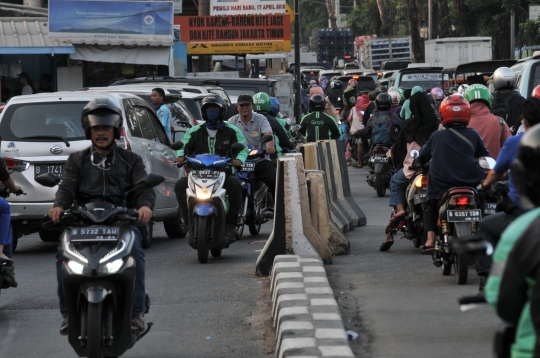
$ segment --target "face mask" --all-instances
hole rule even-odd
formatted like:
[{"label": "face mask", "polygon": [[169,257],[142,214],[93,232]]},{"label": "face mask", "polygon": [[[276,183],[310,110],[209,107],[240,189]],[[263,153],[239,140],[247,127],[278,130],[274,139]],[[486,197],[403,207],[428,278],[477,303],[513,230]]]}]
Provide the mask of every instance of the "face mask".
[{"label": "face mask", "polygon": [[206,112],[206,120],[207,127],[211,129],[215,129],[217,128],[220,115],[221,109],[207,109]]}]

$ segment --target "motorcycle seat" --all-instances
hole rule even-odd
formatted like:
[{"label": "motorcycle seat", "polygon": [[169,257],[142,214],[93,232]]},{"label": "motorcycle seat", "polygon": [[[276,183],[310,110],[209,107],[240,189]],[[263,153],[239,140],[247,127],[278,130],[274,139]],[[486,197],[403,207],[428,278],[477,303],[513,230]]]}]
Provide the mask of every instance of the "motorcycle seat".
[{"label": "motorcycle seat", "polygon": [[439,206],[440,206],[453,195],[461,194],[468,195],[472,195],[476,197],[477,193],[475,189],[470,187],[455,187],[447,191],[439,201]]}]

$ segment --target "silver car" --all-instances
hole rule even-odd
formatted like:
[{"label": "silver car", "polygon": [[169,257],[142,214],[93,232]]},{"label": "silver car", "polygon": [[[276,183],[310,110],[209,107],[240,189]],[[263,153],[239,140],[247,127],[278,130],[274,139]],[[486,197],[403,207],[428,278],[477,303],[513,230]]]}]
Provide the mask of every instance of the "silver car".
[{"label": "silver car", "polygon": [[[35,182],[35,176],[44,173],[51,173],[61,177],[69,154],[89,147],[91,142],[86,139],[81,124],[81,110],[91,99],[99,97],[109,97],[122,109],[124,120],[123,127],[118,145],[141,156],[147,172],[163,175],[166,179],[160,186],[155,188],[156,198],[154,213],[154,221],[163,221],[168,237],[184,237],[187,231],[182,221],[174,191],[174,185],[181,176],[181,171],[174,164],[177,153],[170,148],[171,143],[164,129],[152,108],[142,99],[132,94],[88,92],[61,92],[14,97],[0,115],[0,134],[2,138],[1,151],[9,167],[20,161],[31,164],[26,171],[12,174],[15,181],[28,195],[18,197],[12,196],[8,199],[12,211],[13,243],[14,249],[20,236],[38,232],[42,241],[57,241],[61,232],[42,230],[41,221],[53,205],[56,189],[43,187]],[[150,246],[153,230],[153,223],[141,228],[144,248]]]}]

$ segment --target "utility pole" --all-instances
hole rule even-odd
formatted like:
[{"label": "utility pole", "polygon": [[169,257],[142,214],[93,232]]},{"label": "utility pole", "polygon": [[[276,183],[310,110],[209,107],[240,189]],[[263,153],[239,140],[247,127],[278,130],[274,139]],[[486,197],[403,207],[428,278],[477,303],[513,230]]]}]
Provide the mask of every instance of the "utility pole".
[{"label": "utility pole", "polygon": [[432,0],[428,0],[428,40],[431,40],[432,38]]},{"label": "utility pole", "polygon": [[300,60],[300,44],[299,21],[299,0],[294,0],[294,41],[295,73],[295,78],[296,82],[295,89],[295,108],[294,106],[295,123],[300,124],[301,119],[302,115],[301,110],[302,99],[301,94],[301,83]]},{"label": "utility pole", "polygon": [[511,28],[510,31],[510,59],[514,59],[515,57],[515,11],[513,10],[511,10],[511,20],[510,24]]},{"label": "utility pole", "polygon": [[[201,72],[210,72],[210,69],[211,55],[199,55],[199,61],[198,71]],[[198,0],[198,15],[201,16],[209,16],[210,14],[210,0]]]}]

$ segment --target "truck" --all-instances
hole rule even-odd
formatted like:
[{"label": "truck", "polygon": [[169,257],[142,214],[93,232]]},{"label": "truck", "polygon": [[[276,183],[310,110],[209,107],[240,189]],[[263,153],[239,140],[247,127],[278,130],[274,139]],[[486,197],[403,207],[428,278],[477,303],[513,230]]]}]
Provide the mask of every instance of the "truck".
[{"label": "truck", "polygon": [[425,62],[430,63],[432,66],[443,67],[479,61],[488,61],[492,60],[492,37],[461,37],[459,38],[445,38],[429,40],[425,41]]},{"label": "truck", "polygon": [[354,39],[352,29],[348,28],[321,28],[312,30],[311,45],[311,49],[317,53],[318,62],[326,61],[331,62],[337,57],[354,56]]},{"label": "truck", "polygon": [[411,42],[410,37],[391,37],[381,38],[371,35],[373,36],[360,36],[355,38],[355,53],[360,66],[371,69],[379,70],[382,62],[390,60],[411,60],[412,58]]}]

